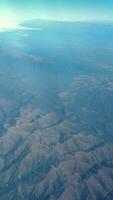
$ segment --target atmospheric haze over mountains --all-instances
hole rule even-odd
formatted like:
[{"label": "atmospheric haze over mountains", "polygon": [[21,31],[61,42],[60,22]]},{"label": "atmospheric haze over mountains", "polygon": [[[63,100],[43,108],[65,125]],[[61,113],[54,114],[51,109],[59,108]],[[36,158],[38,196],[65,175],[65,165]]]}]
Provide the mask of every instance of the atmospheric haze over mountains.
[{"label": "atmospheric haze over mountains", "polygon": [[0,30],[0,200],[97,200],[113,200],[113,23],[69,22],[61,22],[38,20],[30,20],[22,23],[19,29],[5,30]]}]

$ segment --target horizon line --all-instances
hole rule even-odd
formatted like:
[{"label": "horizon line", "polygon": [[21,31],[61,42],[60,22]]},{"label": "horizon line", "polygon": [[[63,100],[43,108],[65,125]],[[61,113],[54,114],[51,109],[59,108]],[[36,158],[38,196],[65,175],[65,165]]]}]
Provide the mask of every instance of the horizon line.
[{"label": "horizon line", "polygon": [[102,19],[81,19],[83,18],[79,19],[74,19],[70,20],[72,19],[66,20],[68,19],[61,19],[63,20],[58,19],[44,18],[25,18],[27,19],[19,20],[4,20],[0,21],[0,23],[6,23],[15,22],[20,23],[28,21],[37,21],[35,20],[40,21],[44,21],[59,22],[71,23],[86,22],[97,22],[95,23],[99,22],[97,23],[108,22],[113,22],[113,18],[109,18],[108,20],[108,18],[104,19],[106,18]]}]

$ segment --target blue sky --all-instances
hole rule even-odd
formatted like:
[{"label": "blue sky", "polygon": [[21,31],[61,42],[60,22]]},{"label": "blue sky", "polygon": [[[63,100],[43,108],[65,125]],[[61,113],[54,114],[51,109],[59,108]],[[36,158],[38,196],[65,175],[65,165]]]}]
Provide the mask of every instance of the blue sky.
[{"label": "blue sky", "polygon": [[109,20],[113,19],[113,0],[0,0],[0,21],[15,20],[22,20],[36,18],[48,19],[57,20]]}]

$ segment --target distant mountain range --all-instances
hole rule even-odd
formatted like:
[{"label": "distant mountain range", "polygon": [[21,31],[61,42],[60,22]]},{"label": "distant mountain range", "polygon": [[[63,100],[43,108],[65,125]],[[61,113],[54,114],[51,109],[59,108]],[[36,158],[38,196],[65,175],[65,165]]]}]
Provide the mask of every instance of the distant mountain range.
[{"label": "distant mountain range", "polygon": [[35,20],[23,22],[23,26],[35,28],[37,29],[29,29],[16,30],[8,32],[0,32],[0,200],[99,200],[113,200],[113,55],[113,25],[107,24],[73,23],[46,21],[39,21]]}]

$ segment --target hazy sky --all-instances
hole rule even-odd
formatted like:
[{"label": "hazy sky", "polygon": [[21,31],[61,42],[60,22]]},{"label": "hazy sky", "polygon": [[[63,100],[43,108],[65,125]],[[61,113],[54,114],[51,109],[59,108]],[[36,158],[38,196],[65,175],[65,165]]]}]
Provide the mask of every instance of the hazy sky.
[{"label": "hazy sky", "polygon": [[113,19],[113,0],[0,0],[0,21],[15,20],[22,20],[30,18],[41,18],[60,20],[93,20],[104,20]]}]

